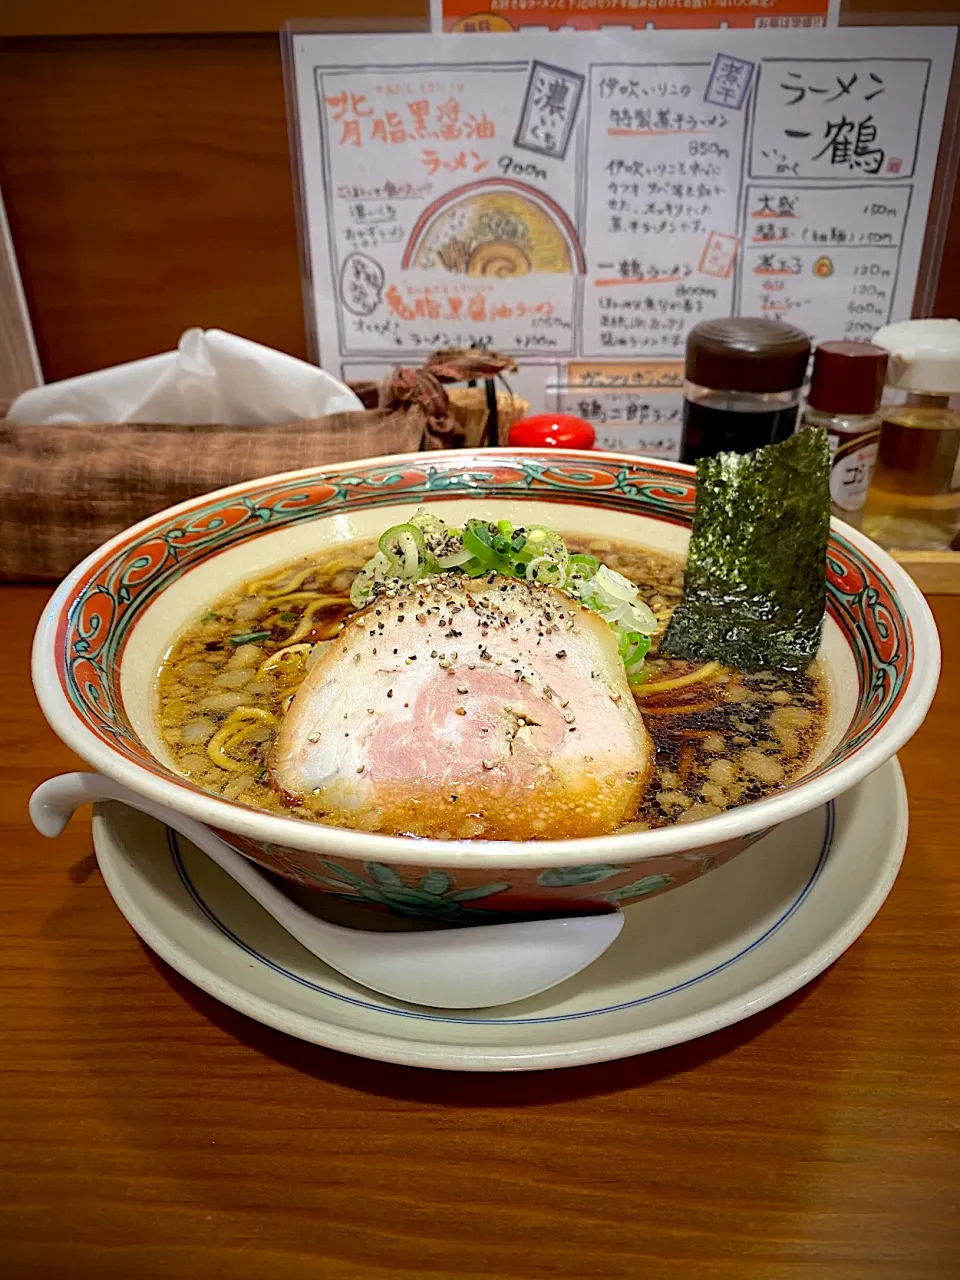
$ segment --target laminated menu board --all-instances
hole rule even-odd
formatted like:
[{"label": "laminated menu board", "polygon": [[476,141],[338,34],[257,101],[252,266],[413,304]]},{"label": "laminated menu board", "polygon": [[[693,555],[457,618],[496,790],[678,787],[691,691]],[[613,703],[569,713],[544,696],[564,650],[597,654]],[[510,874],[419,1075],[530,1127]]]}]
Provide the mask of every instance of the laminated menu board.
[{"label": "laminated menu board", "polygon": [[379,376],[389,364],[421,360],[437,348],[482,345],[513,355],[522,367],[514,388],[536,407],[589,408],[608,445],[676,456],[679,446],[679,386],[686,335],[699,320],[733,313],[789,320],[817,340],[867,339],[880,325],[911,315],[953,57],[954,29],[942,27],[771,32],[607,32],[360,36],[292,34],[289,50],[298,128],[303,237],[309,277],[308,311],[320,359],[342,377]]}]

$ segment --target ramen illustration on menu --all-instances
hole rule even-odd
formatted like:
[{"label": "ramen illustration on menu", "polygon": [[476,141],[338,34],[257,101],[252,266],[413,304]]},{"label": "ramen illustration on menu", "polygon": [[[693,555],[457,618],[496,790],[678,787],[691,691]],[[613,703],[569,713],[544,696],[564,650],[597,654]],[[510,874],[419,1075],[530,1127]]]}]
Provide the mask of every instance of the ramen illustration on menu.
[{"label": "ramen illustration on menu", "polygon": [[506,278],[534,273],[575,274],[584,271],[583,256],[573,225],[560,207],[547,196],[522,183],[497,179],[453,190],[428,208],[414,227],[403,260],[402,267],[444,271],[476,277]]}]

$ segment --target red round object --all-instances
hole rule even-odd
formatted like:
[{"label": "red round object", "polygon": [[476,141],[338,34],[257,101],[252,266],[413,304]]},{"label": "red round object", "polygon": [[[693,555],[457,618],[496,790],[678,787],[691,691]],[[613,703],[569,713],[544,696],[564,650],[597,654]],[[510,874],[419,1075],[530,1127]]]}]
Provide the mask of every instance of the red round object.
[{"label": "red round object", "polygon": [[595,430],[589,422],[574,415],[559,413],[545,413],[525,418],[513,424],[509,431],[509,444],[518,447],[546,447],[585,449],[593,449],[596,438]]}]

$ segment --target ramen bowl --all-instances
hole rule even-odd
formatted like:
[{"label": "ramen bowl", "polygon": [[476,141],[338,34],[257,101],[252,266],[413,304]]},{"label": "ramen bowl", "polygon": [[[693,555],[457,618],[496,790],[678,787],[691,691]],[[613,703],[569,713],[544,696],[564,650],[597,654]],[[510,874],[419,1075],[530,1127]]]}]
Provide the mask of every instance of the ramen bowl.
[{"label": "ramen bowl", "polygon": [[57,735],[96,769],[152,801],[213,827],[248,858],[292,881],[364,905],[456,923],[610,909],[677,888],[725,863],[776,825],[822,805],[863,779],[896,752],[919,727],[934,695],[939,671],[939,642],[932,614],[914,583],[891,558],[857,531],[834,521],[827,559],[827,616],[820,656],[829,691],[828,726],[805,773],[770,796],[695,822],[584,839],[521,842],[417,839],[347,830],[255,809],[205,792],[175,771],[157,725],[156,674],[164,656],[182,629],[224,592],[287,562],[357,538],[374,536],[423,505],[458,525],[469,515],[617,539],[683,555],[696,499],[694,470],[677,464],[591,452],[502,449],[406,455],[269,477],[230,487],[168,509],[114,537],[82,562],[55,591],[38,626],[33,653],[33,680],[43,710]]}]

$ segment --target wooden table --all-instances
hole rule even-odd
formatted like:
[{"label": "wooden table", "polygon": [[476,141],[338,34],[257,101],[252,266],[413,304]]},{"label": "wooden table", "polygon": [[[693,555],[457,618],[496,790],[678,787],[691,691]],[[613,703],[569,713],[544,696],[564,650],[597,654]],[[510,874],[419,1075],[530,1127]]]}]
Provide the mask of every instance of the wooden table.
[{"label": "wooden table", "polygon": [[46,590],[0,588],[2,666],[10,676],[2,702],[2,824],[0,1096],[3,1147],[0,1222],[2,1275],[32,1280],[338,1277],[677,1277],[683,1280],[911,1280],[960,1274],[960,597],[933,600],[946,645],[945,673],[933,712],[901,757],[911,795],[912,830],[903,871],[885,907],[862,939],[815,983],[782,1004],[732,1028],[678,1048],[597,1067],[519,1076],[461,1076],[376,1064],[304,1044],[249,1021],[191,987],[143,947],[114,907],[96,869],[87,816],[54,843],[34,835],[25,812],[28,793],[41,779],[78,763],[46,726],[33,700],[27,672],[29,642]]}]

